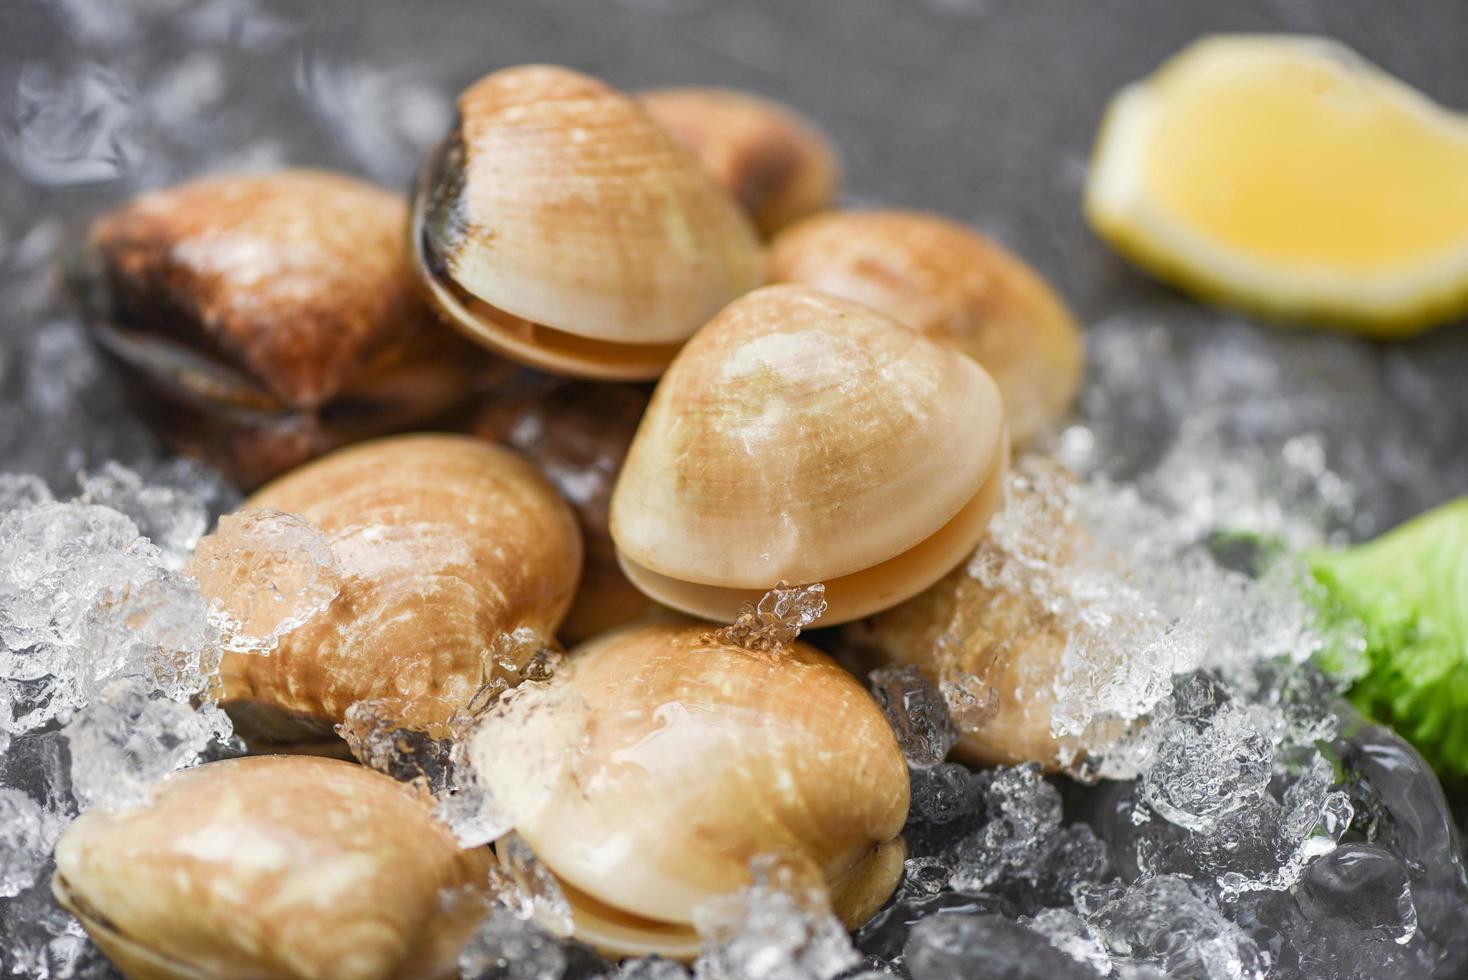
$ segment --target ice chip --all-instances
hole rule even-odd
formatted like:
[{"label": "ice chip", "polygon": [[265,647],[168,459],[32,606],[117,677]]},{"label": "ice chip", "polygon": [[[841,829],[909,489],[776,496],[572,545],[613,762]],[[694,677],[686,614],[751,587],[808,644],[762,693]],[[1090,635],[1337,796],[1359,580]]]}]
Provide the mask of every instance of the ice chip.
[{"label": "ice chip", "polygon": [[952,887],[963,894],[983,893],[1008,875],[1033,883],[1044,858],[1055,844],[1060,827],[1061,803],[1058,791],[1042,778],[1038,765],[1027,764],[1022,766],[998,769],[986,791],[989,819],[976,833],[958,842],[947,854],[954,867]]},{"label": "ice chip", "polygon": [[[554,641],[537,631],[521,625],[509,633],[501,633],[495,637],[490,650],[494,676],[503,682],[501,690],[513,687],[523,680],[546,681],[552,676],[564,657]],[[478,710],[481,706],[476,704],[474,710]]]},{"label": "ice chip", "polygon": [[734,623],[716,630],[713,635],[721,642],[743,647],[755,651],[779,651],[793,643],[803,630],[814,624],[827,610],[824,584],[818,583],[792,587],[782,582],[764,594],[756,605],[745,604]]},{"label": "ice chip", "polygon": [[76,714],[64,729],[70,746],[72,787],[82,808],[113,809],[147,803],[157,782],[173,771],[193,762],[213,738],[229,734],[228,720],[216,706],[207,703],[197,711],[187,704],[165,699],[135,677],[113,681],[86,708]]},{"label": "ice chip", "polygon": [[496,905],[479,926],[459,956],[458,965],[462,980],[554,980],[562,976],[567,966],[566,953],[557,941],[535,923],[519,917],[507,908]]},{"label": "ice chip", "polygon": [[1170,976],[1194,977],[1203,980],[1265,980],[1270,960],[1238,926],[1231,922],[1187,880],[1163,874],[1106,894],[1089,896],[1077,904],[1094,934],[1101,940],[1116,963],[1158,966]]},{"label": "ice chip", "polygon": [[331,545],[322,532],[304,518],[267,508],[246,510],[222,517],[214,533],[202,539],[186,569],[210,601],[210,620],[222,631],[224,648],[236,652],[267,653],[277,648],[281,638],[325,610],[342,590],[342,574]]},{"label": "ice chip", "polygon": [[522,919],[532,919],[544,930],[563,938],[571,935],[574,925],[570,904],[553,874],[537,858],[531,849],[518,834],[511,833],[497,841],[496,848],[504,875],[493,878],[499,885],[495,899],[510,908]]},{"label": "ice chip", "polygon": [[913,980],[962,980],[973,977],[1003,977],[1009,980],[1094,980],[1096,973],[1064,952],[1054,948],[1033,931],[1018,923],[996,914],[950,914],[933,915],[914,926],[905,947],[905,962]]},{"label": "ice chip", "polygon": [[358,762],[402,782],[410,783],[434,799],[434,815],[449,827],[464,848],[483,846],[511,831],[512,823],[474,771],[466,745],[452,720],[440,737],[402,725],[407,705],[402,699],[376,699],[354,702],[336,728]]},{"label": "ice chip", "polygon": [[912,820],[930,824],[943,825],[982,813],[986,780],[958,763],[941,763],[912,772],[910,813]]},{"label": "ice chip", "polygon": [[0,511],[28,509],[40,504],[53,502],[54,498],[47,484],[39,477],[32,474],[14,473],[0,473]]},{"label": "ice chip", "polygon": [[897,735],[899,744],[910,766],[925,768],[942,762],[958,738],[944,699],[915,666],[877,669],[869,675],[873,694]]},{"label": "ice chip", "polygon": [[1205,717],[1189,713],[1173,719],[1156,736],[1158,747],[1154,761],[1142,779],[1145,800],[1164,818],[1189,830],[1207,831],[1223,816],[1260,798],[1270,782],[1273,746],[1267,732],[1259,730],[1246,710],[1229,703]]},{"label": "ice chip", "polygon": [[52,830],[53,818],[29,796],[17,789],[0,786],[0,898],[15,897],[34,883],[48,862],[56,831]]},{"label": "ice chip", "polygon": [[137,473],[115,462],[109,462],[96,472],[82,474],[79,481],[81,489],[78,502],[105,506],[128,516],[145,536],[159,549],[165,566],[175,570],[183,567],[206,529],[209,517],[204,500],[179,487],[146,484]]},{"label": "ice chip", "polygon": [[1103,976],[1111,972],[1111,960],[1104,947],[1077,913],[1070,909],[1057,907],[1044,909],[1031,918],[1020,919],[1020,922],[1041,935],[1054,947],[1078,962],[1089,967],[1097,974]]},{"label": "ice chip", "polygon": [[394,699],[374,699],[355,702],[345,712],[343,722],[336,726],[336,731],[347,743],[352,754],[361,764],[390,776],[398,781],[410,783],[435,796],[446,794],[452,781],[451,744],[447,739],[436,739],[429,734],[401,726],[405,707]]},{"label": "ice chip", "polygon": [[626,960],[604,980],[688,980],[689,974],[679,963],[654,956]]},{"label": "ice chip", "polygon": [[1417,933],[1418,919],[1407,870],[1398,858],[1382,848],[1366,844],[1347,844],[1312,864],[1305,873],[1296,891],[1296,899],[1308,917],[1337,931],[1379,934],[1399,945],[1409,943]]},{"label": "ice chip", "polygon": [[751,862],[753,885],[744,891],[706,901],[693,910],[693,921],[705,948],[693,967],[696,980],[832,980],[861,961],[844,928],[830,910],[829,897],[817,870],[792,863],[776,855],[760,855]]},{"label": "ice chip", "polygon": [[505,836],[513,827],[513,821],[496,800],[473,766],[468,743],[456,740],[451,751],[452,781],[446,792],[438,797],[434,812],[436,817],[450,828],[463,848],[483,846]]},{"label": "ice chip", "polygon": [[83,706],[109,682],[119,677],[141,677],[174,699],[206,691],[217,666],[217,648],[202,599],[192,581],[166,568],[157,549],[140,535],[132,520],[109,508],[91,504],[46,502],[28,508],[0,512],[0,706],[0,724],[10,735],[28,731]]}]

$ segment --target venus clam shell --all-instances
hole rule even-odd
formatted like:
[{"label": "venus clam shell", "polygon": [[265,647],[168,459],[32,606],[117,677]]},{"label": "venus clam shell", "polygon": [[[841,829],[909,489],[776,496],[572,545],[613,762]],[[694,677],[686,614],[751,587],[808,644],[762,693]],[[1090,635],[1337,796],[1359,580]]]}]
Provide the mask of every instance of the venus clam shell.
[{"label": "venus clam shell", "polygon": [[673,136],[690,148],[717,181],[729,190],[751,216],[762,235],[771,236],[790,223],[830,206],[841,182],[836,150],[816,127],[793,110],[769,99],[736,90],[713,88],[667,88],[641,92],[638,97],[645,110]]},{"label": "venus clam shell", "polygon": [[922,334],[960,349],[982,364],[999,386],[1012,439],[1021,447],[1053,427],[1069,408],[1081,382],[1085,350],[1074,318],[1046,282],[1020,259],[974,230],[935,215],[904,211],[848,211],[816,215],[784,231],[772,244],[771,280],[799,283],[873,307]]},{"label": "venus clam shell", "polygon": [[825,582],[829,606],[823,623],[839,623],[888,607],[928,587],[971,551],[1000,500],[1008,452],[998,390],[978,364],[893,323],[873,310],[795,285],[763,288],[731,304],[686,346],[658,386],[624,464],[611,504],[611,532],[624,568],[635,584],[663,603],[696,615],[731,622],[741,605],[779,583]]},{"label": "venus clam shell", "polygon": [[799,642],[776,653],[757,653],[718,641],[702,627],[663,624],[628,628],[599,638],[574,650],[548,690],[526,695],[475,733],[470,750],[475,767],[514,819],[518,832],[568,890],[579,937],[619,956],[653,952],[689,958],[698,950],[689,917],[700,902],[748,885],[751,857],[777,852],[810,863],[830,883],[835,911],[853,928],[881,907],[901,876],[903,849],[898,835],[906,819],[909,792],[905,763],[890,728],[872,698],[853,677],[819,652]]},{"label": "venus clam shell", "polygon": [[[133,980],[277,980],[400,980],[457,976],[455,959],[483,911],[489,856],[487,849],[463,850],[412,790],[374,771],[335,760],[273,756],[215,762],[176,774],[161,783],[150,806],[116,813],[91,811],[75,821],[58,842],[53,890],[63,906],[77,915],[99,946]],[[441,906],[442,890],[462,892],[459,903]]]},{"label": "venus clam shell", "polygon": [[655,378],[685,339],[725,303],[763,281],[763,254],[752,226],[726,192],[630,98],[588,76],[555,66],[523,66],[491,73],[459,96],[460,125],[425,167],[414,209],[413,239],[431,296],[447,319],[471,337],[518,360],[556,372],[605,379]]},{"label": "venus clam shell", "polygon": [[886,663],[917,665],[931,683],[962,678],[973,687],[993,692],[995,700],[976,723],[958,717],[959,738],[951,753],[952,757],[978,767],[1036,762],[1052,771],[1075,759],[1081,746],[1074,740],[1054,736],[1051,730],[1055,683],[1069,637],[1059,624],[1036,627],[1033,603],[999,590],[988,588],[962,564],[926,591],[850,630],[859,643],[870,648]]},{"label": "venus clam shell", "polygon": [[422,730],[444,721],[473,695],[484,678],[486,652],[497,636],[525,626],[547,638],[553,635],[574,596],[581,560],[581,541],[572,512],[535,468],[514,453],[467,436],[411,435],[373,441],[333,453],[269,484],[246,501],[245,507],[274,508],[304,517],[326,534],[343,574],[343,590],[327,610],[286,635],[271,654],[227,653],[221,663],[224,706],[238,717],[261,714],[282,716],[289,724],[269,737],[281,742],[293,726],[303,739],[324,734],[358,699],[391,698],[406,704],[401,724]]},{"label": "venus clam shell", "polygon": [[400,240],[407,210],[399,197],[343,174],[291,169],[269,174],[211,176],[140,196],[96,220],[69,275],[101,345],[128,369],[140,404],[177,447],[205,457],[249,486],[338,445],[424,423],[466,397],[483,359],[430,315]]}]

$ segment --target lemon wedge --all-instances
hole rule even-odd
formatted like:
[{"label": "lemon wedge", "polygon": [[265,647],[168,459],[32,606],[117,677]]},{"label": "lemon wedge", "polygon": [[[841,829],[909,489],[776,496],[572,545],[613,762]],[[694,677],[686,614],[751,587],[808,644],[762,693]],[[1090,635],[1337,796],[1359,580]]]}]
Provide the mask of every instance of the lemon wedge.
[{"label": "lemon wedge", "polygon": [[1151,77],[1121,90],[1110,103],[1098,137],[1086,191],[1086,215],[1096,231],[1143,268],[1189,292],[1269,317],[1314,322],[1379,337],[1409,336],[1468,311],[1468,117],[1449,111],[1334,41],[1304,36],[1223,35],[1202,39],[1175,56]]}]

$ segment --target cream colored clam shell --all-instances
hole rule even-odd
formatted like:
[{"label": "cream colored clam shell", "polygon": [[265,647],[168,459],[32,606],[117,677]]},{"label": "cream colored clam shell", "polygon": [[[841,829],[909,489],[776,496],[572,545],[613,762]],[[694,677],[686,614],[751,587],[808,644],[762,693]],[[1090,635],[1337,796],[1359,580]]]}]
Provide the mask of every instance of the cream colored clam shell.
[{"label": "cream colored clam shell", "polygon": [[480,312],[491,322],[475,335],[513,355],[537,364],[535,329],[547,328],[570,342],[570,350],[549,352],[550,368],[596,376],[639,376],[596,365],[596,345],[678,345],[728,301],[763,282],[763,253],[753,228],[731,197],[630,98],[587,76],[554,66],[521,66],[487,75],[459,96],[460,125],[447,151],[457,157],[418,203],[441,216],[424,227],[457,287],[490,308]]},{"label": "cream colored clam shell", "polygon": [[741,602],[779,583],[827,583],[827,624],[869,614],[925,589],[972,549],[999,500],[1007,451],[999,392],[980,366],[868,309],[794,285],[759,289],[730,305],[686,346],[664,376],[634,439],[611,501],[611,532],[628,577],[656,599],[699,616],[732,620]]},{"label": "cream colored clam shell", "polygon": [[[267,756],[217,762],[179,773],[162,782],[151,805],[117,813],[94,811],[82,815],[58,841],[53,891],[64,906],[78,916],[94,940],[130,978],[212,978],[216,980],[381,980],[456,976],[456,956],[482,914],[489,856],[487,849],[464,851],[411,790],[374,771],[340,761],[286,756]],[[441,890],[464,890],[464,900],[447,913],[441,909]]]},{"label": "cream colored clam shell", "polygon": [[852,676],[818,651],[799,643],[784,652],[756,653],[717,642],[699,625],[648,625],[615,632],[576,648],[549,689],[534,694],[477,730],[470,745],[473,763],[540,859],[569,888],[579,937],[615,953],[689,956],[698,946],[689,926],[694,906],[749,884],[749,859],[771,851],[812,863],[832,885],[835,910],[853,927],[876,911],[900,879],[902,851],[899,836],[908,808],[908,774],[895,737],[873,699]]},{"label": "cream colored clam shell", "polygon": [[444,721],[473,695],[482,681],[485,655],[497,635],[523,626],[552,637],[575,594],[582,555],[581,538],[570,508],[533,466],[514,453],[464,435],[412,435],[378,440],[337,451],[272,482],[247,500],[245,507],[272,508],[303,516],[326,534],[345,578],[342,592],[327,610],[284,637],[278,649],[268,655],[227,653],[222,660],[223,703],[235,710],[251,704],[330,726],[358,699],[391,698],[407,704],[402,724],[422,729]]},{"label": "cream colored clam shell", "polygon": [[816,126],[790,108],[772,100],[739,90],[695,87],[659,89],[638,93],[639,102],[658,123],[693,151],[703,165],[746,209],[763,235],[770,236],[792,222],[830,206],[840,184],[840,168],[835,149]]},{"label": "cream colored clam shell", "polygon": [[851,211],[823,213],[794,225],[776,238],[771,251],[771,280],[800,283],[872,307],[935,340],[954,346],[976,359],[993,377],[1002,393],[1010,434],[1019,447],[1050,429],[1069,410],[1081,382],[1085,351],[1076,321],[1049,285],[1019,258],[974,230],[935,215],[906,211]]}]

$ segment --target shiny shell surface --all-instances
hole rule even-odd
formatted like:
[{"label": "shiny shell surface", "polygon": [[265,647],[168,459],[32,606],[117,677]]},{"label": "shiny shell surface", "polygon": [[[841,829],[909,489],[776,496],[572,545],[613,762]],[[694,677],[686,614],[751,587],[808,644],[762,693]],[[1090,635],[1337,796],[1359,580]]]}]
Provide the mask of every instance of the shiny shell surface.
[{"label": "shiny shell surface", "polygon": [[[433,819],[426,800],[382,774],[341,761],[285,756],[264,756],[211,763],[173,775],[161,784],[151,805],[119,812],[90,811],[75,821],[59,840],[53,889],[64,906],[76,914],[98,944],[130,978],[224,978],[228,980],[381,980],[456,976],[456,955],[482,914],[489,858],[487,849],[461,850],[448,830]],[[456,909],[441,910],[440,892],[449,888],[464,894]]]},{"label": "shiny shell surface", "polygon": [[890,860],[908,808],[908,774],[895,737],[872,698],[852,676],[819,652],[799,642],[777,653],[758,653],[717,641],[701,626],[650,625],[613,632],[576,649],[548,688],[520,700],[475,733],[470,751],[477,768],[539,858],[597,914],[577,918],[582,937],[614,950],[687,949],[692,909],[702,901],[748,885],[750,859],[762,853],[781,853],[809,863],[831,884],[838,914],[860,921],[880,907],[900,876],[900,859]]},{"label": "shiny shell surface", "polygon": [[[763,282],[764,256],[753,228],[733,200],[684,149],[627,96],[588,76],[555,66],[525,66],[494,72],[469,87],[459,98],[460,123],[430,170],[430,180],[418,204],[429,263],[441,263],[452,285],[480,304],[486,324],[475,336],[529,362],[560,371],[600,377],[629,375],[596,363],[597,343],[648,347],[680,344],[728,301]],[[570,346],[537,359],[537,329],[560,335]]]},{"label": "shiny shell surface", "polygon": [[[762,288],[730,305],[685,347],[658,387],[633,443],[611,502],[611,532],[623,562],[643,589],[660,589],[662,580],[732,590],[765,590],[779,583],[827,583],[828,622],[863,615],[917,593],[949,570],[974,544],[997,503],[1006,449],[1000,394],[977,363],[898,325],[876,311],[797,285]],[[836,581],[914,552],[927,540],[939,551],[904,571],[878,598],[848,605]],[[732,618],[744,596],[702,600],[650,592],[656,598],[698,615]]]}]

